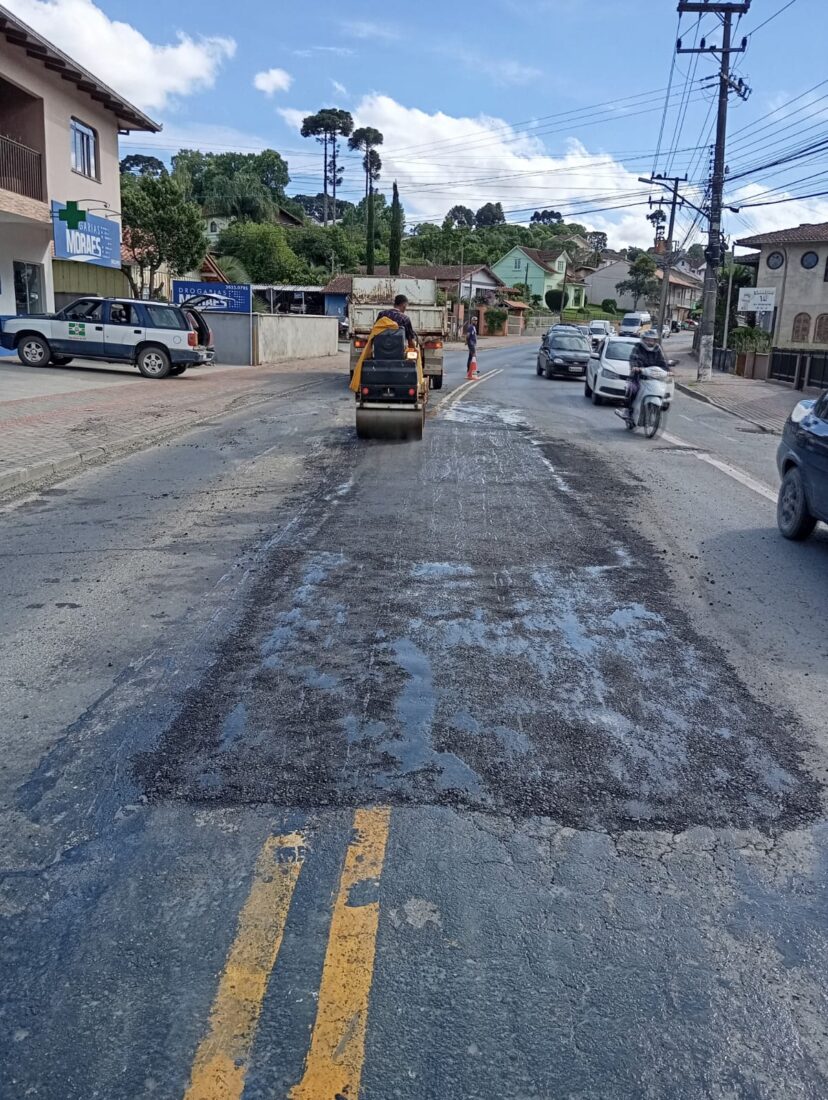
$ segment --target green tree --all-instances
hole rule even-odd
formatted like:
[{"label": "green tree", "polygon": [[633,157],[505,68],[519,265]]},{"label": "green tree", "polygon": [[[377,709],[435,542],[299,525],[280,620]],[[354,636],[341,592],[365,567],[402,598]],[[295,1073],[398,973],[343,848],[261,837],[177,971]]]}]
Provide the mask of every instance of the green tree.
[{"label": "green tree", "polygon": [[301,228],[291,228],[286,230],[286,241],[295,254],[311,268],[323,268],[327,271],[338,269],[349,271],[353,270],[361,263],[361,242],[353,233],[340,226],[330,226],[326,229],[319,225],[309,224]]},{"label": "green tree", "polygon": [[164,264],[175,278],[199,266],[207,251],[207,242],[203,232],[202,215],[199,206],[186,200],[183,190],[170,175],[157,176],[124,174],[121,178],[121,204],[124,248],[133,264],[123,268],[135,297],[154,296],[159,292],[155,282],[159,271]]},{"label": "green tree", "polygon": [[251,172],[242,171],[232,175],[215,174],[210,176],[204,198],[204,210],[210,215],[218,215],[245,221],[266,222],[273,219],[275,208],[270,190]]},{"label": "green tree", "polygon": [[531,217],[531,222],[537,224],[548,226],[549,225],[559,224],[563,222],[563,216],[558,212],[551,209],[546,209],[542,210],[536,210]]},{"label": "green tree", "polygon": [[443,223],[444,228],[452,229],[455,228],[464,228],[471,229],[475,223],[475,218],[474,213],[469,207],[462,205],[454,205],[448,212]]},{"label": "green tree", "polygon": [[163,162],[157,157],[139,154],[131,154],[121,160],[119,168],[121,174],[130,174],[138,176],[147,175],[158,177],[167,174],[167,169]]},{"label": "green tree", "polygon": [[397,182],[394,180],[391,213],[391,233],[389,245],[389,259],[390,275],[398,276],[400,271],[402,236],[404,232],[404,214],[400,202]]},{"label": "green tree", "polygon": [[[377,147],[383,143],[384,137],[380,131],[373,127],[359,127],[353,131],[348,140],[348,148],[352,151],[360,151],[364,152],[363,165],[365,173],[365,195],[367,196],[370,190],[372,161],[371,154]],[[372,159],[382,167],[378,156]]]},{"label": "green tree", "polygon": [[686,256],[689,263],[694,267],[698,267],[704,264],[705,260],[705,251],[703,246],[699,243],[693,243],[687,250]]},{"label": "green tree", "polygon": [[172,174],[184,189],[186,196],[204,206],[213,196],[228,194],[228,182],[232,183],[240,176],[251,182],[245,185],[248,193],[253,185],[259,194],[264,194],[271,210],[285,199],[285,189],[289,182],[288,164],[277,151],[268,148],[257,154],[232,152],[218,154],[182,149],[172,159]]},{"label": "green tree", "polygon": [[633,309],[637,309],[640,300],[654,297],[658,293],[659,283],[655,276],[656,268],[656,263],[654,259],[649,253],[641,252],[629,266],[627,278],[617,283],[615,288],[620,295],[630,295],[633,299]]},{"label": "green tree", "polygon": [[235,257],[246,269],[254,283],[274,284],[299,281],[307,274],[304,266],[287,242],[284,229],[272,223],[235,222],[222,232],[218,242],[218,253]]},{"label": "green tree", "polygon": [[336,210],[336,186],[342,179],[338,159],[338,137],[349,136],[353,130],[353,119],[349,112],[334,108],[325,108],[313,115],[309,115],[303,120],[301,131],[302,137],[314,137],[323,147],[323,191],[325,198],[323,224],[328,225],[328,204],[327,200],[329,183],[331,182],[334,217]]},{"label": "green tree", "polygon": [[480,207],[475,214],[475,225],[480,228],[481,227],[493,226],[505,223],[505,218],[501,202],[493,203],[489,202]]},{"label": "green tree", "polygon": [[731,270],[733,274],[730,310],[730,316],[728,324],[729,333],[738,327],[737,315],[738,311],[738,293],[740,288],[754,286],[754,277],[752,269],[738,264],[732,264],[732,255],[717,271],[717,298],[715,324],[715,345],[721,348],[724,337],[724,324],[727,305],[728,285],[730,280]]},{"label": "green tree", "polygon": [[374,196],[371,192],[366,200],[367,206],[366,235],[366,270],[368,275],[373,275],[375,270],[375,215]]}]

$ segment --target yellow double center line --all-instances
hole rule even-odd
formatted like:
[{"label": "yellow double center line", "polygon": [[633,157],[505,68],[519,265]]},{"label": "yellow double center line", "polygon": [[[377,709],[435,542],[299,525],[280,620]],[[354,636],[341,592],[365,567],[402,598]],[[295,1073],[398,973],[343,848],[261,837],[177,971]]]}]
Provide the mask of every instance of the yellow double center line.
[{"label": "yellow double center line", "polygon": [[[360,1084],[379,915],[378,886],[384,860],[390,820],[390,808],[384,807],[355,811],[352,837],[347,849],[334,907],[319,995],[317,1015],[302,1079],[291,1092],[291,1100],[318,1100],[343,1095],[356,1100]],[[263,1000],[282,942],[293,893],[308,851],[303,833],[268,837],[259,854],[249,895],[239,917],[237,932],[224,966],[210,1016],[209,1028],[196,1053],[185,1100],[241,1100]]]}]

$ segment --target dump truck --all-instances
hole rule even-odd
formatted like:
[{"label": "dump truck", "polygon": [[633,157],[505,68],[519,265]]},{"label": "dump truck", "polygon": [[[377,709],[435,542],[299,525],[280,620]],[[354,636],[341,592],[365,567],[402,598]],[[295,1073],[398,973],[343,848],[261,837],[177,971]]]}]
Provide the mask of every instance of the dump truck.
[{"label": "dump truck", "polygon": [[437,304],[437,285],[435,280],[398,277],[354,276],[349,310],[350,368],[351,376],[377,318],[383,310],[393,308],[394,297],[403,293],[409,300],[407,312],[422,346],[423,372],[432,389],[442,389],[443,375],[444,342],[447,332],[447,308]]}]

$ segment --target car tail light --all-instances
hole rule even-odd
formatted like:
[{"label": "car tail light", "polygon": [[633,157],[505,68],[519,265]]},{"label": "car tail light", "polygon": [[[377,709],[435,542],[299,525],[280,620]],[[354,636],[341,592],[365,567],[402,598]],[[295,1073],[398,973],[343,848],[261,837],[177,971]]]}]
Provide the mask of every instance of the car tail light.
[{"label": "car tail light", "polygon": [[354,347],[358,349],[363,348],[367,346],[367,340],[358,338],[354,340]]},{"label": "car tail light", "polygon": [[412,387],[413,388],[409,388],[408,392],[409,396],[416,396],[416,389]]},{"label": "car tail light", "polygon": [[196,332],[190,331],[188,334],[188,345],[191,347],[198,347],[198,336]]},{"label": "car tail light", "polygon": [[361,391],[364,396],[368,395],[370,391],[368,386],[363,386]]},{"label": "car tail light", "polygon": [[431,349],[431,350],[443,348],[443,342],[438,340],[433,341],[426,341],[424,345],[426,349]]},{"label": "car tail light", "polygon": [[207,326],[207,346],[212,348],[213,344],[213,335],[211,329]]}]

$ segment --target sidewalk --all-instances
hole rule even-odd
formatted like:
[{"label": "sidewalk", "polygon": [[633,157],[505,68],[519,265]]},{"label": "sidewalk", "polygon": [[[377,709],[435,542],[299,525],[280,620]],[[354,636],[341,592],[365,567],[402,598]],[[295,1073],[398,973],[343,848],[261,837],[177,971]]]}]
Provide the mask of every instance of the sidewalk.
[{"label": "sidewalk", "polygon": [[797,392],[784,384],[747,379],[733,375],[715,372],[711,381],[697,382],[697,362],[689,357],[684,357],[674,369],[679,389],[685,394],[706,402],[737,416],[768,433],[781,434],[790,412],[803,399],[816,396],[818,391]]},{"label": "sidewalk", "polygon": [[19,492],[112,457],[147,447],[210,418],[272,398],[280,392],[317,381],[346,368],[347,358],[340,356],[260,367],[210,367],[160,382],[145,379],[134,373],[92,369],[32,370],[13,360],[0,363],[0,494]]}]

